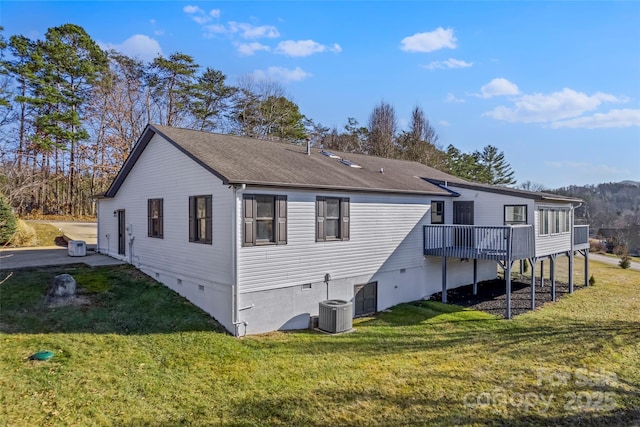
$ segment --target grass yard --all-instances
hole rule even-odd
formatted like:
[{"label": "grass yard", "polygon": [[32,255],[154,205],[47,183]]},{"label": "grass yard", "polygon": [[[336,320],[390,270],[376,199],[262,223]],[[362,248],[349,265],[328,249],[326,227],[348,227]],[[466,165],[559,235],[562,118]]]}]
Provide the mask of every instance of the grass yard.
[{"label": "grass yard", "polygon": [[[510,321],[498,319],[488,314],[427,301],[401,305],[379,315],[354,321],[356,332],[334,336],[308,331],[270,334],[237,339],[225,334],[215,322],[182,298],[128,266],[92,269],[77,267],[56,270],[18,271],[0,289],[0,425],[305,425],[627,425],[640,422],[640,273],[592,262],[597,284]],[[43,292],[52,276],[63,271],[73,274],[91,304],[48,309],[43,302]],[[28,361],[29,354],[45,349],[55,351],[54,358],[46,362]]]},{"label": "grass yard", "polygon": [[56,227],[52,225],[47,223],[29,222],[28,224],[35,230],[37,238],[37,246],[56,246],[56,239],[60,239],[63,233]]}]

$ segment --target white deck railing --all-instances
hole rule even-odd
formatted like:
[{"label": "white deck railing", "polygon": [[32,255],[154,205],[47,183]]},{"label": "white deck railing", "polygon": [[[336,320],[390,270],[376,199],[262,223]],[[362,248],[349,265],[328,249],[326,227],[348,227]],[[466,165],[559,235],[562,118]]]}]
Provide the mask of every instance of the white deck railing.
[{"label": "white deck railing", "polygon": [[583,249],[589,247],[589,225],[575,225],[573,229],[574,237],[574,249]]},{"label": "white deck railing", "polygon": [[513,260],[527,258],[535,255],[533,225],[496,226],[449,225],[425,225],[424,230],[424,254],[457,258],[487,259],[502,260]]}]

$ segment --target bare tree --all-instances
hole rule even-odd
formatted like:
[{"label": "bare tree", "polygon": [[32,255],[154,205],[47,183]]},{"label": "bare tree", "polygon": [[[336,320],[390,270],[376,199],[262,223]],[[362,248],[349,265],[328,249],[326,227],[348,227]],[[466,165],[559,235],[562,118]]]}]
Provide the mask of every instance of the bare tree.
[{"label": "bare tree", "polygon": [[368,130],[369,130],[368,139],[368,154],[383,157],[396,157],[396,152],[395,139],[397,128],[397,121],[394,108],[389,104],[383,101],[375,107],[370,116]]},{"label": "bare tree", "polygon": [[412,112],[408,131],[402,133],[398,139],[398,143],[402,151],[402,158],[415,161],[440,169],[445,168],[446,161],[444,152],[436,146],[439,136],[436,131],[432,126],[421,108],[416,106]]}]

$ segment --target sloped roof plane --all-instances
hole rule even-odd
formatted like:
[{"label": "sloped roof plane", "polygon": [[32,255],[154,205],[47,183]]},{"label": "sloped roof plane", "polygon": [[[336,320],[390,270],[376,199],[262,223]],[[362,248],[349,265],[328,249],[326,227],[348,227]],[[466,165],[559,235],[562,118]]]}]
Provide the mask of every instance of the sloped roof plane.
[{"label": "sloped roof plane", "polygon": [[[435,195],[445,197],[456,197],[457,193],[447,188],[447,183],[462,187],[473,186],[486,191],[506,190],[506,188],[472,183],[417,162],[333,151],[335,155],[361,166],[361,168],[350,167],[329,156],[322,155],[318,149],[312,149],[310,155],[306,155],[306,147],[295,144],[262,140],[238,136],[218,134],[188,129],[148,124],[104,197],[114,197],[138,159],[155,134],[159,135],[198,164],[215,175],[228,185],[239,184],[280,187],[306,188],[320,190]],[[543,199],[542,194],[517,190],[518,196]]]}]

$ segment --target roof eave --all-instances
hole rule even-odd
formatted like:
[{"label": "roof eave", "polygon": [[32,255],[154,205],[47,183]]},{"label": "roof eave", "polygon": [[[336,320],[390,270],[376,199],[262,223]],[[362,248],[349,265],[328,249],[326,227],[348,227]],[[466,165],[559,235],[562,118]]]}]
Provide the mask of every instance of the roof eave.
[{"label": "roof eave", "polygon": [[434,195],[446,197],[456,197],[457,193],[445,189],[441,192],[433,191],[407,190],[382,188],[358,187],[340,186],[308,184],[269,182],[243,180],[236,180],[230,179],[228,182],[229,185],[242,185],[262,187],[287,188],[313,190],[338,191],[343,192],[361,192],[372,193],[422,195]]}]

